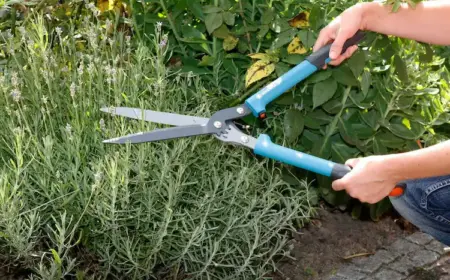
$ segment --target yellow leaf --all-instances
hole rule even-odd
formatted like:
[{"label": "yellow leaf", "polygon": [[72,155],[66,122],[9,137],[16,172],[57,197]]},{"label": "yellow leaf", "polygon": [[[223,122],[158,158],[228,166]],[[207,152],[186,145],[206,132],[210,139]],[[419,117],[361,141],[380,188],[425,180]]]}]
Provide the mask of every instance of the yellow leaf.
[{"label": "yellow leaf", "polygon": [[289,23],[291,27],[299,28],[308,27],[309,25],[309,12],[305,11],[303,11],[293,18],[289,20]]},{"label": "yellow leaf", "polygon": [[113,10],[116,8],[121,9],[122,3],[122,1],[120,0],[98,0],[97,5],[98,10],[103,13],[104,12]]},{"label": "yellow leaf", "polygon": [[303,54],[307,52],[307,50],[299,38],[296,36],[291,42],[288,46],[288,48],[287,49],[289,54]]},{"label": "yellow leaf", "polygon": [[268,60],[259,60],[253,64],[247,71],[246,78],[246,87],[247,87],[255,82],[260,80],[270,75],[275,69],[275,64]]},{"label": "yellow leaf", "polygon": [[223,47],[225,51],[229,51],[232,50],[237,46],[239,39],[234,37],[235,36],[230,35],[226,37],[223,42]]},{"label": "yellow leaf", "polygon": [[403,118],[402,122],[404,126],[408,128],[410,131],[411,129],[411,125],[409,120],[405,118]]},{"label": "yellow leaf", "polygon": [[253,54],[249,54],[248,56],[252,58],[253,59],[270,60],[270,55],[265,53],[257,53]]}]

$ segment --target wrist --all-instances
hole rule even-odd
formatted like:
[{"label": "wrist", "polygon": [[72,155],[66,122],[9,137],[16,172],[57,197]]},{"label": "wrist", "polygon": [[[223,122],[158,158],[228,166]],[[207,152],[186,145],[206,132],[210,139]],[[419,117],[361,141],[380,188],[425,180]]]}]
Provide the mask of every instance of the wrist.
[{"label": "wrist", "polygon": [[412,163],[411,162],[404,159],[405,154],[399,153],[401,154],[394,154],[383,156],[384,157],[382,163],[384,166],[386,171],[393,180],[397,182],[405,181],[406,180],[411,179],[410,172],[410,168],[408,168],[408,163]]},{"label": "wrist", "polygon": [[383,4],[375,2],[366,2],[358,4],[361,6],[362,13],[361,26],[362,31],[363,30],[372,31],[374,30],[374,26],[376,26],[376,19],[378,18],[377,14],[377,10],[384,9]]}]

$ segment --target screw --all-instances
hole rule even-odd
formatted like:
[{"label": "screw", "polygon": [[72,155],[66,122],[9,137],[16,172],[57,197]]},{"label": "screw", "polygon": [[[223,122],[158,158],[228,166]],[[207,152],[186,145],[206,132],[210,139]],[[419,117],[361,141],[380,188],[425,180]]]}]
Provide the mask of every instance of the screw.
[{"label": "screw", "polygon": [[244,109],[242,107],[238,107],[237,110],[238,113],[242,115],[244,113]]},{"label": "screw", "polygon": [[247,136],[243,136],[242,135],[241,140],[243,143],[248,143],[249,142],[249,138]]},{"label": "screw", "polygon": [[214,121],[214,126],[217,128],[221,128],[222,127],[222,123],[218,121],[216,121],[215,123]]}]

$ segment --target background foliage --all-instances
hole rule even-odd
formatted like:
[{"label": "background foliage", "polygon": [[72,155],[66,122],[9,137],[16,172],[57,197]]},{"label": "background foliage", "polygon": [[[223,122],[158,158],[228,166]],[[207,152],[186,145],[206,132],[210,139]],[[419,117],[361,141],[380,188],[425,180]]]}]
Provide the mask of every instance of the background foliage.
[{"label": "background foliage", "polygon": [[[245,120],[252,126],[254,134],[263,131],[270,134],[277,143],[341,163],[352,157],[397,153],[428,146],[445,139],[447,134],[440,127],[448,122],[449,78],[445,56],[437,54],[448,50],[404,39],[369,33],[356,54],[340,66],[316,73],[283,95],[268,107],[268,119],[263,123],[250,117]],[[170,31],[169,39],[174,45],[170,63],[184,72],[193,72],[211,85],[212,95],[228,97],[223,107],[237,104],[302,61],[308,56],[321,28],[357,1],[278,1],[274,0],[232,1],[225,0],[195,1],[130,1],[135,15],[135,23],[142,37],[151,33],[152,23],[162,22],[165,28]],[[283,166],[299,178],[315,179],[319,183],[321,196],[329,203],[345,208],[354,204],[345,193],[336,193],[330,189],[330,179]],[[387,199],[376,205],[370,205],[370,215],[375,221],[391,206]],[[401,2],[407,2],[412,8],[420,1],[386,1],[395,13]],[[352,214],[357,218],[363,208],[357,202]],[[291,175],[285,175],[288,183]]]}]

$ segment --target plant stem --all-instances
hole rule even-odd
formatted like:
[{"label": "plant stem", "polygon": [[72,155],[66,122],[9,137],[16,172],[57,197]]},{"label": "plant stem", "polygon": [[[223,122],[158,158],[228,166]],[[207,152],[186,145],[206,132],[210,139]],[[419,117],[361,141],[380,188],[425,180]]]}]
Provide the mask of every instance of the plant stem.
[{"label": "plant stem", "polygon": [[253,52],[251,44],[250,34],[247,29],[247,24],[244,15],[243,11],[242,0],[239,0],[240,10],[240,15],[242,18],[244,27],[246,30],[247,31],[246,34],[247,39],[250,52],[250,53],[254,53]]},{"label": "plant stem", "polygon": [[164,11],[167,15],[168,20],[170,24],[175,37],[177,41],[180,46],[180,48],[183,54],[184,55],[186,56],[187,54],[182,44],[181,45],[181,40],[171,17],[171,15],[168,11],[164,2],[164,0],[160,0],[161,5]]}]

